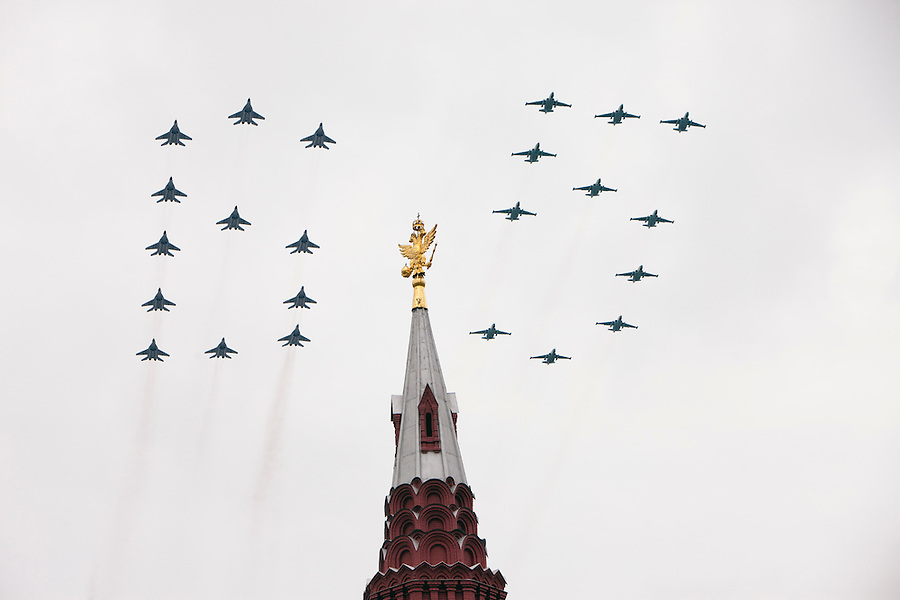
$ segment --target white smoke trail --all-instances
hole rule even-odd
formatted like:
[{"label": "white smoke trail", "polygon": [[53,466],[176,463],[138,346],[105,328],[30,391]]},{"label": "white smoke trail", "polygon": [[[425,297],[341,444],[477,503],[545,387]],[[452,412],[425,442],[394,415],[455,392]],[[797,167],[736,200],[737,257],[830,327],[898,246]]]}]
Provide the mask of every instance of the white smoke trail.
[{"label": "white smoke trail", "polygon": [[[153,433],[157,378],[157,364],[148,364],[149,370],[143,388],[143,395],[140,406],[133,454],[127,468],[121,494],[114,513],[108,558],[95,568],[90,582],[91,598],[115,596],[123,572],[125,568],[135,516],[140,504],[147,467],[147,457]],[[108,568],[103,568],[104,563]]]}]

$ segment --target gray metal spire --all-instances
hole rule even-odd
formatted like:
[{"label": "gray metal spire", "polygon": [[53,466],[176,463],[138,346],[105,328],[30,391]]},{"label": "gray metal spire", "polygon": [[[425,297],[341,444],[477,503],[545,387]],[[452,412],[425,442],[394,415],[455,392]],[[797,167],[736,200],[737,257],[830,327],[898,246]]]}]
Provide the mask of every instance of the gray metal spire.
[{"label": "gray metal spire", "polygon": [[455,393],[447,393],[432,332],[427,308],[413,308],[406,370],[404,383],[403,394],[392,396],[392,418],[394,422],[397,441],[392,484],[392,488],[412,481],[417,477],[423,481],[453,477],[456,483],[466,483],[466,478],[456,433],[455,421],[458,410]]}]

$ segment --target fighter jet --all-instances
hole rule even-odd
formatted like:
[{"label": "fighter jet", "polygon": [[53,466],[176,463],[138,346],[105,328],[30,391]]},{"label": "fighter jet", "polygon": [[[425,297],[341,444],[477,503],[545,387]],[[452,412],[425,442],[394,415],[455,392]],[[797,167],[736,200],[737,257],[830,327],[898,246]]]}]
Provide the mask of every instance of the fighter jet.
[{"label": "fighter jet", "polygon": [[607,322],[597,322],[596,325],[601,325],[608,326],[610,331],[617,332],[623,328],[639,328],[636,326],[625,323],[622,319],[621,314],[616,320]]},{"label": "fighter jet", "polygon": [[546,364],[550,364],[554,363],[557,359],[564,359],[568,360],[572,357],[568,357],[557,354],[555,348],[549,353],[544,355],[534,356],[530,357],[530,359],[542,359],[542,363]]},{"label": "fighter jet", "polygon": [[553,154],[542,151],[538,142],[534,148],[523,152],[512,153],[511,156],[527,156],[525,162],[533,163],[538,161],[540,157],[556,157],[556,154]]},{"label": "fighter jet", "polygon": [[520,215],[525,215],[536,216],[536,213],[530,212],[520,208],[520,202],[517,202],[515,206],[511,208],[507,209],[497,210],[492,211],[492,214],[497,213],[502,213],[508,215],[504,218],[507,220],[514,221],[519,219]]},{"label": "fighter jet", "polygon": [[215,347],[203,353],[211,354],[210,359],[215,358],[226,358],[231,359],[230,353],[237,354],[237,351],[230,349],[226,344],[225,338],[223,337],[220,343]]},{"label": "fighter jet", "polygon": [[304,288],[302,285],[300,292],[295,296],[283,302],[283,303],[287,304],[294,303],[287,308],[295,308],[299,307],[304,308],[312,308],[306,304],[314,304],[317,302],[312,299],[305,294]]},{"label": "fighter jet", "polygon": [[310,340],[301,334],[299,329],[299,325],[296,325],[293,331],[288,335],[284,337],[279,339],[278,341],[283,341],[287,342],[282,346],[284,347],[289,345],[296,346],[304,346],[299,342],[304,341],[309,342]]},{"label": "fighter jet", "polygon": [[157,140],[165,140],[160,146],[171,145],[186,145],[181,141],[182,139],[191,140],[193,139],[179,130],[178,124],[176,119],[171,129],[167,132],[155,138]]},{"label": "fighter jet", "polygon": [[163,189],[155,193],[151,194],[151,197],[161,196],[157,203],[170,201],[180,203],[177,197],[187,197],[187,195],[175,188],[172,177],[170,177],[168,182]]},{"label": "fighter jet", "polygon": [[616,189],[606,187],[601,184],[601,179],[598,178],[596,182],[587,186],[581,187],[573,187],[573,191],[587,191],[586,196],[593,197],[604,191],[609,191],[616,192]]},{"label": "fighter jet", "polygon": [[677,126],[672,129],[680,133],[685,131],[692,126],[705,128],[705,125],[700,124],[689,119],[689,112],[686,112],[682,118],[669,120],[661,120],[660,124],[673,124]]},{"label": "fighter jet", "polygon": [[240,217],[237,206],[236,205],[230,216],[216,223],[219,224],[225,225],[222,229],[223,231],[227,229],[235,229],[243,231],[245,229],[240,225],[250,225],[250,222]]},{"label": "fighter jet", "polygon": [[639,282],[642,277],[659,277],[657,275],[644,271],[641,264],[638,269],[631,272],[621,273],[616,274],[616,276],[624,276],[629,277],[629,281],[634,282]]},{"label": "fighter jet", "polygon": [[169,354],[158,348],[154,338],[148,348],[145,350],[137,352],[136,355],[144,355],[146,356],[140,360],[143,361],[150,360],[163,362],[161,356],[169,357]]},{"label": "fighter jet", "polygon": [[305,148],[314,147],[319,147],[329,149],[326,143],[336,144],[336,141],[325,135],[322,122],[314,134],[300,140],[302,142],[311,142]]},{"label": "fighter jet", "polygon": [[482,339],[489,340],[494,339],[498,335],[511,335],[510,333],[506,332],[496,329],[495,324],[491,323],[493,324],[487,329],[478,331],[474,331],[469,333],[471,335],[475,334],[482,335]]},{"label": "fighter jet", "polygon": [[642,217],[630,218],[630,220],[636,220],[645,222],[641,225],[649,228],[654,227],[659,223],[674,223],[674,220],[668,220],[658,216],[658,211],[654,210],[652,214],[647,216]]},{"label": "fighter jet", "polygon": [[166,306],[175,306],[176,304],[164,298],[160,288],[159,288],[154,298],[143,304],[140,306],[148,306],[150,307],[147,312],[163,310],[168,312],[169,310]]},{"label": "fighter jet", "polygon": [[255,112],[252,108],[249,97],[246,104],[242,110],[226,118],[231,119],[239,119],[233,123],[234,125],[241,124],[250,124],[255,126],[259,125],[253,120],[256,119],[265,120],[265,117]]},{"label": "fighter jet", "polygon": [[297,242],[287,245],[286,248],[296,248],[290,253],[305,253],[314,254],[309,248],[319,248],[319,246],[310,241],[307,235],[307,230],[304,230],[303,234]]},{"label": "fighter jet", "polygon": [[640,118],[639,115],[630,114],[624,111],[624,105],[620,104],[619,108],[612,112],[598,115],[595,115],[595,118],[608,118],[612,119],[607,123],[614,125],[622,123],[624,118]]},{"label": "fighter jet", "polygon": [[180,251],[180,248],[169,242],[166,231],[164,231],[159,241],[155,244],[148,246],[145,250],[156,250],[150,256],[159,255],[175,256],[170,252],[171,250]]},{"label": "fighter jet", "polygon": [[550,96],[542,100],[524,103],[526,106],[531,105],[538,105],[542,107],[538,110],[541,112],[548,113],[553,112],[554,108],[558,106],[567,107],[571,107],[571,105],[555,100],[553,91]]}]

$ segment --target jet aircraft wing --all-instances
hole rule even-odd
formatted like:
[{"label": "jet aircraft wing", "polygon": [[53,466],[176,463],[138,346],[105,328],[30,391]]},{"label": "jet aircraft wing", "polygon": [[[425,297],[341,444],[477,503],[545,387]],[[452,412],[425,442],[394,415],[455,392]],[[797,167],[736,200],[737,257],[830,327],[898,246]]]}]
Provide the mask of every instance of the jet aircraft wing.
[{"label": "jet aircraft wing", "polygon": [[701,128],[705,128],[705,125],[700,124],[691,120],[688,120],[688,124],[691,126],[699,127]]}]

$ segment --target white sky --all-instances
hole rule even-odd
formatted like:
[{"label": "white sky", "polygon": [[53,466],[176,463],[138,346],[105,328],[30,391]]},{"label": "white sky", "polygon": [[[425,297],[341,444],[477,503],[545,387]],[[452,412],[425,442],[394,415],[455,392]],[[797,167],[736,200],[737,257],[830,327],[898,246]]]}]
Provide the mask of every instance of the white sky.
[{"label": "white sky", "polygon": [[[5,227],[0,243],[0,599],[358,598],[377,565],[393,456],[390,395],[401,392],[412,295],[396,244],[406,242],[416,213],[440,235],[426,294],[447,384],[460,398],[459,434],[491,567],[505,574],[511,600],[569,597],[648,599],[883,599],[900,597],[900,227],[897,3],[888,2],[581,2],[77,3],[7,0],[0,5],[0,173]],[[180,205],[158,204],[149,197],[170,178],[189,196]],[[614,128],[592,116],[622,104],[643,117]],[[265,119],[256,129],[226,120],[249,98]],[[153,140],[176,120],[195,141],[162,148]],[[523,104],[551,93],[574,106],[546,116]],[[163,260],[143,250],[165,230],[182,252]],[[687,112],[708,128],[677,134],[658,122]],[[222,232],[214,225],[236,206],[252,225],[244,232]],[[328,152],[299,143],[321,123],[338,143]],[[530,165],[508,155],[537,143],[559,156]],[[539,214],[511,224],[490,212],[518,202]],[[283,249],[306,229],[321,249],[302,257]],[[302,286],[319,303],[301,314],[281,304]],[[239,354],[231,361],[211,361],[202,353],[224,337]],[[154,338],[172,357],[153,365],[134,356]],[[656,210],[677,223],[649,230],[627,220]],[[158,286],[177,306],[168,314],[143,312]],[[570,190],[600,178],[620,191],[591,198]],[[593,323],[621,315],[641,328],[614,335]],[[641,265],[661,277],[633,285],[613,275]],[[494,323],[514,335],[487,343],[466,333]],[[291,350],[275,342],[298,324],[311,343]],[[548,367],[527,358],[554,348],[574,359]]]}]

